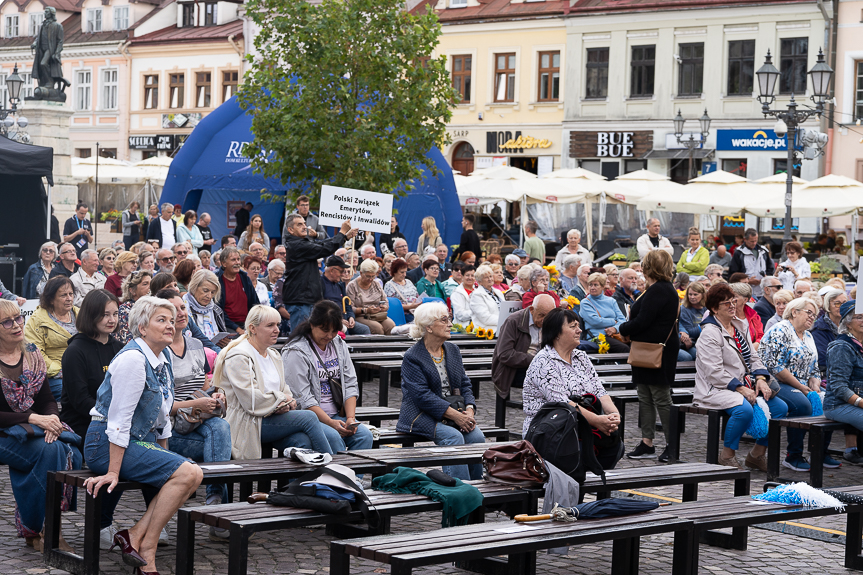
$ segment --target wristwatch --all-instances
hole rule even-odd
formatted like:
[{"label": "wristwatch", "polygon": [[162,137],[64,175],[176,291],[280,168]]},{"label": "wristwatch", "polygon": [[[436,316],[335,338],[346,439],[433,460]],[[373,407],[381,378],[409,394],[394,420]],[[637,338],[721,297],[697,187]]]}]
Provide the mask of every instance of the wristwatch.
[{"label": "wristwatch", "polygon": [[858,407],[861,401],[863,401],[863,397],[858,396],[857,400],[854,402],[854,406],[857,407]]}]

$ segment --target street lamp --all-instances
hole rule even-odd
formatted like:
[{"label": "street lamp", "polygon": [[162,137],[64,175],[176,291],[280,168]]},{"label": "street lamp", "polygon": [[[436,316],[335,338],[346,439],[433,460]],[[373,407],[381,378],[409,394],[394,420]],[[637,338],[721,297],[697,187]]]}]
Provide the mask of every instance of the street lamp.
[{"label": "street lamp", "polygon": [[674,134],[678,143],[688,149],[689,155],[689,181],[695,177],[694,172],[693,154],[695,149],[702,145],[706,141],[709,134],[711,119],[708,115],[706,108],[703,115],[699,120],[701,135],[701,140],[696,140],[691,132],[688,139],[683,139],[683,131],[686,120],[683,118],[680,108],[677,115],[673,121],[675,130]]},{"label": "street lamp", "polygon": [[9,95],[9,102],[10,108],[5,108],[5,101],[0,108],[0,131],[1,134],[8,137],[12,128],[17,125],[18,130],[13,132],[11,138],[22,142],[29,143],[30,136],[22,131],[28,124],[27,118],[21,117],[17,117],[17,106],[20,101],[20,92],[23,86],[24,82],[18,73],[17,65],[13,68],[13,73],[6,78],[6,84]]},{"label": "street lamp", "polygon": [[815,110],[799,110],[793,92],[786,110],[773,110],[769,107],[776,99],[774,94],[780,73],[773,64],[769,49],[764,64],[756,73],[759,90],[758,100],[762,105],[762,112],[765,117],[770,116],[778,118],[774,130],[780,138],[783,130],[787,135],[787,170],[783,243],[791,242],[793,167],[795,156],[794,143],[798,126],[812,116],[820,117],[823,113],[834,71],[825,62],[823,52],[820,48],[815,66],[808,72],[812,85],[813,95],[809,97],[815,104]]}]

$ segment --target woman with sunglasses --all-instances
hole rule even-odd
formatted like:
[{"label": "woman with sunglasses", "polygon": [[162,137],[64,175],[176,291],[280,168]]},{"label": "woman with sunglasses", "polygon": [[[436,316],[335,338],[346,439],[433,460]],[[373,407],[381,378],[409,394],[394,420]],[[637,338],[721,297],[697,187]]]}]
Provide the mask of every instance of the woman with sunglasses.
[{"label": "woman with sunglasses", "polygon": [[40,251],[40,259],[29,267],[23,279],[23,296],[27,299],[37,299],[41,294],[54,266],[54,263],[57,258],[57,245],[53,242],[48,241],[42,245]]},{"label": "woman with sunglasses", "polygon": [[118,325],[114,337],[121,343],[125,345],[133,339],[129,326],[129,314],[134,304],[139,298],[150,295],[150,291],[152,276],[151,272],[144,270],[139,270],[130,274],[124,282],[122,287],[123,291],[122,303],[119,307],[118,318]]},{"label": "woman with sunglasses", "polygon": [[[17,506],[14,516],[18,535],[25,538],[28,545],[41,553],[46,495],[46,478],[47,472],[80,469],[82,461],[81,454],[74,444],[78,439],[61,423],[57,404],[47,383],[47,369],[45,359],[36,346],[24,340],[24,318],[15,302],[0,299],[0,381],[2,388],[0,395],[0,428],[6,432],[0,435],[0,463],[9,465],[9,479]],[[12,432],[22,431],[25,424],[29,424],[35,432],[32,436],[25,432],[21,435],[22,442]],[[76,498],[73,496],[64,502],[69,510],[74,510]],[[59,546],[63,550],[72,551],[61,537]]]},{"label": "woman with sunglasses", "polygon": [[[821,391],[821,381],[816,344],[810,332],[819,312],[818,303],[808,298],[797,298],[787,305],[781,322],[775,325],[762,339],[759,351],[766,367],[779,383],[778,397],[788,404],[788,417],[807,417],[812,415],[812,405],[807,397],[811,391]],[[810,465],[803,456],[804,430],[788,427],[788,455],[783,462],[783,466],[796,471],[810,471]],[[824,468],[839,468],[841,463],[829,456],[826,449],[832,434],[825,435]]]},{"label": "woman with sunglasses", "polygon": [[119,298],[123,295],[122,289],[122,285],[124,281],[137,267],[138,256],[131,252],[123,252],[116,258],[114,263],[115,269],[115,273],[106,280],[104,288]]}]

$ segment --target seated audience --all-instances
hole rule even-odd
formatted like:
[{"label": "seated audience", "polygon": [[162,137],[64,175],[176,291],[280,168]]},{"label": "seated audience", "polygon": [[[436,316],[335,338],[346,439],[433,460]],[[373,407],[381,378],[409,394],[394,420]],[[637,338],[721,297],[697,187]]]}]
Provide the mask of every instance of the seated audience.
[{"label": "seated audience", "polygon": [[710,262],[710,255],[707,249],[702,244],[699,228],[695,227],[689,227],[688,240],[689,248],[682,253],[675,269],[678,274],[684,272],[692,276],[698,276],[705,275],[706,269]]},{"label": "seated audience", "polygon": [[177,290],[182,294],[186,293],[188,289],[188,285],[191,280],[191,278],[200,266],[194,261],[188,258],[179,262],[175,267],[172,275],[174,276],[177,284]]},{"label": "seated audience", "polygon": [[243,270],[249,278],[260,303],[262,305],[270,306],[270,293],[266,286],[259,278],[263,265],[262,260],[256,256],[246,256],[243,260]]},{"label": "seated audience", "polygon": [[795,283],[799,280],[811,278],[811,270],[809,262],[803,256],[803,246],[798,242],[791,242],[785,245],[785,251],[787,259],[777,265],[773,275],[780,280],[784,289],[793,290],[795,287]]},{"label": "seated audience", "polygon": [[40,304],[26,323],[24,331],[27,342],[35,345],[43,355],[47,368],[48,384],[56,402],[60,402],[63,385],[62,357],[68,346],[69,339],[77,333],[76,320],[79,309],[73,305],[74,297],[73,285],[70,279],[64,276],[56,276],[47,282],[40,299]]},{"label": "seated audience", "polygon": [[327,257],[324,273],[321,278],[323,299],[333,302],[342,312],[342,327],[345,333],[352,335],[367,335],[371,333],[370,329],[366,325],[356,322],[356,317],[350,300],[347,296],[345,284],[341,280],[341,276],[344,269],[348,268],[347,264],[338,256]]},{"label": "seated audience", "polygon": [[475,269],[463,263],[464,269],[462,276],[462,282],[460,286],[453,291],[450,297],[450,303],[452,308],[453,322],[466,327],[470,324],[472,319],[470,305],[470,298],[475,289]]},{"label": "seated audience", "polygon": [[440,274],[440,265],[436,257],[433,259],[428,259],[423,262],[422,267],[425,276],[419,280],[416,285],[417,292],[421,296],[434,297],[439,298],[445,302],[446,296],[442,285],[438,278]]},{"label": "seated audience", "polygon": [[27,299],[38,299],[48,280],[58,257],[56,244],[50,241],[43,244],[40,249],[40,259],[29,267],[23,279],[23,297]]},{"label": "seated audience", "polygon": [[131,252],[122,252],[115,260],[115,273],[106,279],[103,288],[112,293],[118,298],[122,296],[122,283],[137,267],[138,256]]},{"label": "seated audience", "polygon": [[[778,385],[769,385],[769,372],[762,362],[757,349],[750,345],[750,325],[736,315],[737,296],[730,286],[723,284],[716,284],[707,291],[705,304],[710,314],[701,324],[702,332],[697,342],[696,367],[696,384],[693,403],[702,407],[725,410],[730,416],[726,427],[722,452],[718,461],[722,465],[741,468],[736,453],[742,436],[751,423],[758,395],[762,396],[767,403],[771,419],[783,419],[788,412],[788,407],[782,399],[777,397]],[[769,441],[765,437],[758,440],[745,459],[744,466],[767,472],[766,449]]]},{"label": "seated audience", "polygon": [[[463,274],[466,267],[462,262],[459,261],[452,264],[451,272],[449,278],[442,283],[444,291],[446,296],[446,300],[449,300],[454,292],[461,284],[463,280]],[[507,290],[510,288],[507,284]]]},{"label": "seated audience", "polygon": [[359,269],[360,275],[348,284],[346,290],[347,294],[350,298],[357,316],[356,321],[369,327],[372,334],[384,334],[389,335],[395,323],[386,316],[389,308],[389,302],[382,286],[375,280],[379,269],[378,263],[371,259],[362,261]]},{"label": "seated audience", "polygon": [[97,289],[102,289],[105,284],[107,278],[98,272],[99,262],[97,251],[90,249],[85,249],[80,256],[81,264],[79,268],[70,278],[72,282],[75,293],[74,305],[80,306],[85,296],[91,291]]},{"label": "seated audience", "polygon": [[530,289],[523,294],[522,301],[523,308],[529,307],[536,295],[543,293],[550,295],[554,299],[557,306],[560,306],[560,297],[554,292],[549,290],[549,285],[550,279],[549,272],[538,266],[529,274],[529,283]]},{"label": "seated audience", "polygon": [[[841,319],[838,326],[839,335],[828,347],[827,387],[823,406],[824,414],[827,418],[854,426],[858,430],[863,431],[863,401],[860,396],[863,391],[863,332],[863,314],[855,314],[855,299],[842,304],[840,311]],[[855,441],[850,447],[847,441],[843,458],[850,463],[856,465],[863,465],[863,457],[858,452]],[[846,433],[846,438],[854,437]]]},{"label": "seated audience", "polygon": [[498,328],[498,321],[501,303],[505,300],[503,293],[493,287],[494,273],[491,267],[487,265],[482,265],[475,271],[475,278],[478,285],[469,298],[471,317],[476,328],[490,329],[496,332]]},{"label": "seated audience", "polygon": [[[466,374],[459,347],[447,341],[451,336],[451,323],[446,305],[435,302],[422,304],[416,311],[414,323],[411,327],[410,335],[419,341],[405,353],[402,368],[402,384],[403,396],[397,427],[398,432],[417,434],[424,437],[438,445],[460,445],[470,443],[485,443],[485,436],[477,427],[475,418],[476,404],[470,381]],[[482,464],[443,466],[443,471],[453,477],[463,480],[482,478]],[[454,408],[450,398],[459,395],[465,407],[463,411]]]},{"label": "seated audience", "polygon": [[760,317],[756,311],[747,304],[751,299],[752,295],[752,287],[748,284],[739,282],[737,283],[731,283],[729,286],[736,295],[736,311],[738,318],[748,322],[750,326],[749,333],[751,339],[750,343],[753,343],[756,350],[764,334],[764,330]]},{"label": "seated audience", "polygon": [[678,354],[678,361],[691,361],[695,360],[697,353],[696,343],[701,333],[701,324],[705,314],[706,289],[701,283],[691,283],[687,289],[681,307],[679,321],[680,343],[680,350]]},{"label": "seated audience", "polygon": [[823,313],[814,323],[810,331],[816,346],[818,358],[818,364],[822,381],[826,383],[826,376],[828,368],[828,346],[839,336],[838,328],[841,318],[840,311],[841,307],[848,299],[844,291],[829,288],[823,297]]},{"label": "seated audience", "polygon": [[422,300],[418,293],[416,288],[412,282],[406,278],[407,267],[407,263],[400,258],[393,261],[391,265],[391,271],[392,277],[384,286],[384,292],[387,297],[393,297],[397,299],[401,302],[407,322],[410,323],[413,319],[413,311],[422,304]]},{"label": "seated audience", "polygon": [[178,289],[175,276],[172,273],[160,271],[152,278],[150,286],[151,296],[163,289]]},{"label": "seated audience", "polygon": [[151,272],[140,270],[127,277],[123,284],[123,295],[118,313],[118,325],[116,330],[114,336],[121,344],[125,345],[134,339],[129,328],[129,314],[136,301],[142,297],[150,295],[150,286],[152,278]]},{"label": "seated audience", "polygon": [[794,299],[793,293],[788,290],[782,289],[773,294],[773,304],[775,309],[775,313],[768,321],[764,328],[765,335],[774,325],[783,320],[781,319],[787,304]]},{"label": "seated audience", "polygon": [[629,351],[629,346],[621,341],[611,336],[618,334],[620,326],[628,318],[621,312],[616,300],[604,294],[604,290],[606,282],[606,274],[596,272],[590,275],[588,279],[588,296],[581,300],[580,311],[585,327],[585,340],[592,340],[601,334],[605,335],[606,342],[609,346],[609,351],[613,353],[625,353]]},{"label": "seated audience", "polygon": [[610,263],[603,266],[604,274],[606,277],[606,283],[603,294],[609,297],[613,297],[617,287],[620,274],[619,270],[615,264]]},{"label": "seated audience", "polygon": [[217,274],[221,288],[221,294],[217,304],[224,312],[224,317],[227,328],[241,335],[244,333],[243,327],[248,311],[254,306],[260,303],[258,297],[251,280],[241,268],[241,257],[237,248],[227,247],[222,250],[221,259],[223,268],[221,274]]}]

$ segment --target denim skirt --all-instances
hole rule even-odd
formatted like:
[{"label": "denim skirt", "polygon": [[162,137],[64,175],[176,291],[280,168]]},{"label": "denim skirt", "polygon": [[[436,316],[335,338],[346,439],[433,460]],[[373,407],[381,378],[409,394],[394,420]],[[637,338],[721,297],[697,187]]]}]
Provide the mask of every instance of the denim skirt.
[{"label": "denim skirt", "polygon": [[[164,485],[183,463],[190,460],[178,454],[163,448],[156,443],[155,434],[151,432],[141,440],[131,438],[124,455],[119,475],[122,481],[134,481],[160,488]],[[95,474],[102,475],[108,472],[110,461],[110,444],[106,432],[107,422],[93,421],[89,427],[85,441],[84,452],[88,466]]]}]

